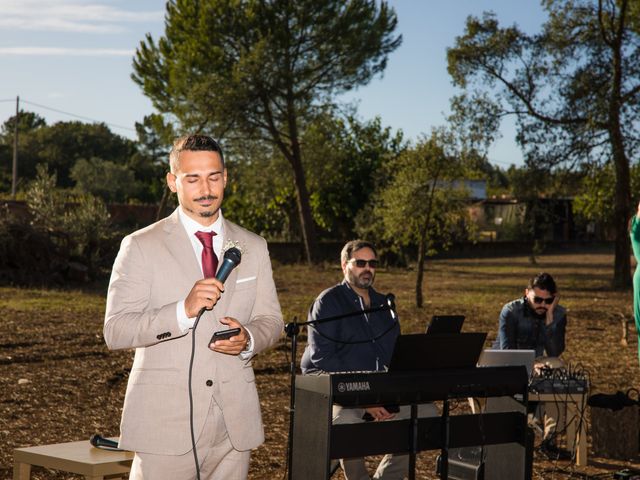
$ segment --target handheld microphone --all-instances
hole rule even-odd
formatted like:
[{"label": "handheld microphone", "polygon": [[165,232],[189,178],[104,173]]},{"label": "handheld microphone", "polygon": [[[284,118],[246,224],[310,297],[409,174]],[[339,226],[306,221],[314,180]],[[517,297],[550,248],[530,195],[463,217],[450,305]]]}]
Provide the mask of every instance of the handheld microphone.
[{"label": "handheld microphone", "polygon": [[105,438],[98,434],[93,434],[89,440],[91,445],[97,448],[106,448],[112,450],[124,451],[118,448],[118,442]]},{"label": "handheld microphone", "polygon": [[230,274],[232,270],[240,264],[241,260],[241,252],[237,247],[232,247],[225,251],[223,258],[223,262],[218,271],[215,278],[221,282],[224,283]]}]

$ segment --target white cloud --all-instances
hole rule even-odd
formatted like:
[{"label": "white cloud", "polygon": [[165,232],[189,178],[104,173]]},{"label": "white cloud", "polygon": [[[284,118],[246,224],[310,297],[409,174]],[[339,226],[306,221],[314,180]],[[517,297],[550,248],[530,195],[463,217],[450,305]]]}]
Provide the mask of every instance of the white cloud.
[{"label": "white cloud", "polygon": [[89,48],[70,48],[48,47],[0,47],[0,56],[125,56],[130,57],[134,55],[135,51],[130,49],[111,49]]},{"label": "white cloud", "polygon": [[164,11],[139,11],[125,10],[102,3],[88,3],[83,1],[71,0],[0,0],[0,27],[11,29],[39,31],[52,31],[94,33],[117,33],[122,32],[124,28],[122,24],[128,22],[155,22],[162,19]]}]

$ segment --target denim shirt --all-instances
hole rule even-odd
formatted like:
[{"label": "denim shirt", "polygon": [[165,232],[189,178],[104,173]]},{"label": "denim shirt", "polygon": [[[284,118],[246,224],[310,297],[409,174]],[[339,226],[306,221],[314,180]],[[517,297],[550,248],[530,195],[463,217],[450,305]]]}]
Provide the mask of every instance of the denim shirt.
[{"label": "denim shirt", "polygon": [[566,309],[558,304],[554,309],[553,320],[549,326],[545,324],[545,315],[539,317],[530,306],[525,296],[505,305],[500,313],[498,336],[492,348],[505,349],[534,349],[537,356],[542,356],[545,351],[547,356],[558,356],[562,354],[565,348],[566,313]]},{"label": "denim shirt", "polygon": [[[397,336],[401,333],[399,324],[389,310],[383,310],[367,314],[359,313],[364,307],[362,298],[351,288],[347,282],[343,282],[322,292],[314,302],[309,313],[308,320],[315,320],[353,312],[354,315],[334,321],[319,324],[314,327],[308,327],[308,342],[302,357],[301,366],[303,374],[325,372],[358,371],[370,371],[383,370],[389,364]],[[369,287],[370,304],[372,308],[388,305],[385,296]]]}]

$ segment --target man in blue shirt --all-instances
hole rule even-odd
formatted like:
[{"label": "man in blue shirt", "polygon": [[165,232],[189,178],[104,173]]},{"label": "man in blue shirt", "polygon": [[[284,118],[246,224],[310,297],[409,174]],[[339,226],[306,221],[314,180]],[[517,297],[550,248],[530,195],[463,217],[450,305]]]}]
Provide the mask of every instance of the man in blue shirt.
[{"label": "man in blue shirt", "polygon": [[[308,319],[317,320],[351,312],[355,314],[339,320],[322,323],[308,329],[308,342],[302,358],[301,365],[304,374],[350,371],[382,371],[388,367],[396,339],[401,330],[394,314],[388,310],[366,313],[360,313],[367,309],[387,305],[386,297],[372,288],[378,263],[376,251],[372,243],[355,239],[344,246],[341,253],[341,266],[345,278],[342,282],[322,292],[312,305]],[[333,406],[333,424],[362,423],[364,416],[375,421],[409,418],[408,407],[401,407],[399,412],[395,413],[382,406],[374,406],[366,408],[344,408],[338,405]],[[402,479],[408,475],[408,455],[388,455],[381,460],[373,479]],[[370,480],[363,458],[341,459],[346,480]]]},{"label": "man in blue shirt", "polygon": [[[535,368],[536,372],[545,367],[560,368],[564,365],[559,357],[565,349],[566,309],[559,305],[559,297],[554,279],[547,273],[540,273],[530,280],[523,297],[508,303],[503,307],[500,315],[498,336],[492,348],[505,349],[522,349],[535,350],[537,358]],[[567,458],[569,454],[555,445],[555,435],[559,413],[555,402],[540,402],[536,416],[544,419],[544,430],[541,450],[551,458]]]}]

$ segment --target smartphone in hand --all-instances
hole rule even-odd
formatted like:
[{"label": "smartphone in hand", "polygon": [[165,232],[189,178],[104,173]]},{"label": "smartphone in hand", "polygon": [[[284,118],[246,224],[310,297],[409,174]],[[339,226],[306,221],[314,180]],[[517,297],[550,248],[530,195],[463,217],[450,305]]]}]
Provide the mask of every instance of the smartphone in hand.
[{"label": "smartphone in hand", "polygon": [[209,344],[213,343],[218,340],[225,340],[236,335],[240,333],[241,329],[239,328],[233,328],[214,332],[209,342]]}]

